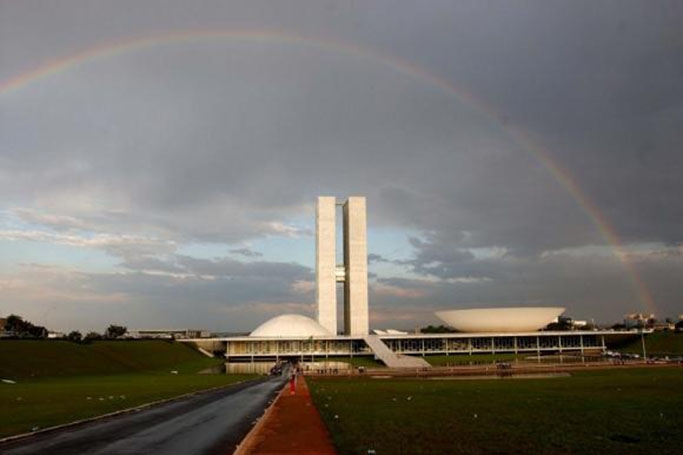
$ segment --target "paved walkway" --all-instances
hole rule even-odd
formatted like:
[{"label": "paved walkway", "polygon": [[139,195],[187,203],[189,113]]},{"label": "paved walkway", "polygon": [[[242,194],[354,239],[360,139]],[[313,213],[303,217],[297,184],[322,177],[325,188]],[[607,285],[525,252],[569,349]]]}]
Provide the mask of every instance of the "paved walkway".
[{"label": "paved walkway", "polygon": [[313,403],[304,377],[300,376],[297,381],[295,394],[291,394],[289,385],[282,391],[259,431],[253,437],[251,449],[246,452],[250,455],[284,455],[288,454],[309,455],[336,455],[329,433]]}]

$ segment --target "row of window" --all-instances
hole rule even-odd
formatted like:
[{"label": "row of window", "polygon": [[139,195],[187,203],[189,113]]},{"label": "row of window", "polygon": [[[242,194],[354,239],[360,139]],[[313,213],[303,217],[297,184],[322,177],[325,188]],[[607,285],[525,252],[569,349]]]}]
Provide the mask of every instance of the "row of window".
[{"label": "row of window", "polygon": [[[561,336],[488,337],[458,338],[391,339],[382,341],[393,351],[399,353],[412,353],[490,351],[515,351],[559,349],[573,349],[602,347],[601,341],[598,336],[590,335],[569,335]],[[285,355],[294,354],[339,355],[362,354],[371,352],[363,340],[271,340],[269,341],[248,341],[228,342],[227,351],[228,356],[249,355]]]},{"label": "row of window", "polygon": [[403,353],[470,351],[505,351],[547,349],[575,349],[600,347],[601,343],[597,336],[570,335],[570,336],[553,336],[501,337],[479,337],[464,339],[432,339],[421,339],[385,340],[385,342],[394,352]]},{"label": "row of window", "polygon": [[344,355],[370,353],[370,350],[362,340],[273,340],[269,341],[247,341],[227,342],[227,354],[231,356],[242,355],[277,355],[304,354],[327,355]]}]

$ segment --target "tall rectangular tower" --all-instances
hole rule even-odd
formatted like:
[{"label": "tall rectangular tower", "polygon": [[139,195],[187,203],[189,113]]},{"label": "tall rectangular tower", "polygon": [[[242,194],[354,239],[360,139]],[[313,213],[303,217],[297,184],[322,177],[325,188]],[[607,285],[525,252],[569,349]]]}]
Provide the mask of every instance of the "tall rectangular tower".
[{"label": "tall rectangular tower", "polygon": [[317,315],[318,322],[333,334],[337,335],[336,277],[335,279],[336,265],[336,197],[318,197],[316,212],[316,281]]},{"label": "tall rectangular tower", "polygon": [[349,197],[343,208],[344,214],[344,264],[345,268],[344,317],[344,335],[365,335],[369,333],[368,295],[367,246],[366,197]]}]

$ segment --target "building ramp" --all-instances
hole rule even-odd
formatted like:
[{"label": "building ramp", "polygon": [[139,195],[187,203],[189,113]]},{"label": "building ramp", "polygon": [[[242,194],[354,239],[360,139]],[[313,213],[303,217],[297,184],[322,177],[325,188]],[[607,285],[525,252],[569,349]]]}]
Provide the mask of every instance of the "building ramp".
[{"label": "building ramp", "polygon": [[429,368],[432,366],[423,359],[418,357],[399,355],[394,352],[380,339],[378,335],[365,335],[363,338],[365,342],[379,360],[381,360],[388,368]]}]

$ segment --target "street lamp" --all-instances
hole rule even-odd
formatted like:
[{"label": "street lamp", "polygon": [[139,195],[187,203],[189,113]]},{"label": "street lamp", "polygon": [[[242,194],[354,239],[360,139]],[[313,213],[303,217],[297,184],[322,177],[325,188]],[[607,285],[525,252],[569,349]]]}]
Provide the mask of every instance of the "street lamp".
[{"label": "street lamp", "polygon": [[644,330],[642,327],[640,330],[641,338],[641,340],[643,356],[643,360],[645,361],[647,360],[646,349],[644,334]]}]

